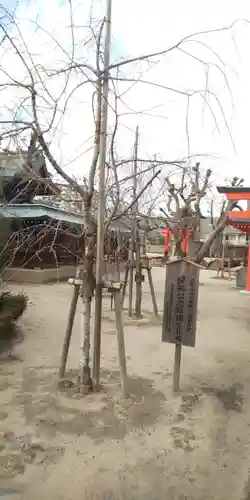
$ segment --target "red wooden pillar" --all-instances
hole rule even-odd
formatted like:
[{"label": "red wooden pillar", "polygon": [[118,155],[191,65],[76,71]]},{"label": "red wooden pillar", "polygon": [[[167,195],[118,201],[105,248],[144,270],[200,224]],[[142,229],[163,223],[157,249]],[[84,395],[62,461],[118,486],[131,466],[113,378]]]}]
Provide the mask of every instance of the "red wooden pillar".
[{"label": "red wooden pillar", "polygon": [[[167,254],[169,250],[169,238],[171,235],[172,234],[170,230],[166,229],[163,232],[164,238],[165,236],[165,241],[164,250],[165,254]],[[190,235],[190,232],[186,232],[188,233],[183,237],[183,251],[186,255],[187,254],[188,246],[188,239]],[[178,232],[181,236],[182,233],[183,232],[179,230]]]},{"label": "red wooden pillar", "polygon": [[164,250],[165,253],[168,253],[169,247],[169,239],[170,233],[168,229],[164,230],[165,241]]},{"label": "red wooden pillar", "polygon": [[247,266],[246,281],[246,285],[245,290],[248,292],[250,292],[250,242],[248,242],[248,259]]},{"label": "red wooden pillar", "polygon": [[188,244],[188,234],[186,234],[183,238],[183,251],[186,255],[187,252]]}]

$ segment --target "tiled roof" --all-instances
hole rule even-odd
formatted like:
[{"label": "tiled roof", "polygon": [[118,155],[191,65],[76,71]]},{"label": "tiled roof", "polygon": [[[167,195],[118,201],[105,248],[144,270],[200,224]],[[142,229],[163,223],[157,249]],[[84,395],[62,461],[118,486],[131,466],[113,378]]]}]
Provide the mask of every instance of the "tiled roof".
[{"label": "tiled roof", "polygon": [[14,219],[19,218],[23,219],[36,218],[43,218],[48,217],[60,221],[67,222],[84,226],[83,217],[81,214],[65,211],[53,206],[49,206],[42,204],[0,204],[0,216],[5,218]]}]

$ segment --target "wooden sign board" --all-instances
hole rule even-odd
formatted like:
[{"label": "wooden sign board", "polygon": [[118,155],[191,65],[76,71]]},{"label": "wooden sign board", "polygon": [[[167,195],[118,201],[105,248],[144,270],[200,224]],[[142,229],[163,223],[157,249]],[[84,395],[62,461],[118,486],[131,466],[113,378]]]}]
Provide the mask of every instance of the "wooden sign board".
[{"label": "wooden sign board", "polygon": [[162,341],[186,346],[195,347],[197,312],[199,277],[200,266],[185,259],[180,259],[175,261],[169,262],[166,266],[166,278],[164,302],[162,337]]}]

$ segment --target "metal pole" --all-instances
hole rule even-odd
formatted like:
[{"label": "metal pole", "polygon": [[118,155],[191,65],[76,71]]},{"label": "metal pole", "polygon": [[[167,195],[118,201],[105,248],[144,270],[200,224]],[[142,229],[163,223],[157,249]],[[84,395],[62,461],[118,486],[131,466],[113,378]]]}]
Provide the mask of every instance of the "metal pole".
[{"label": "metal pole", "polygon": [[93,354],[93,381],[97,391],[100,385],[100,367],[101,345],[102,302],[102,293],[104,265],[104,234],[105,212],[105,173],[106,151],[106,145],[108,117],[109,76],[110,53],[111,37],[111,24],[112,0],[107,0],[105,21],[106,25],[106,30],[104,46],[104,61],[103,84],[103,89],[101,107],[100,142],[99,168],[98,199],[99,197],[98,210],[97,249],[96,262],[96,284],[95,307],[94,343]]}]

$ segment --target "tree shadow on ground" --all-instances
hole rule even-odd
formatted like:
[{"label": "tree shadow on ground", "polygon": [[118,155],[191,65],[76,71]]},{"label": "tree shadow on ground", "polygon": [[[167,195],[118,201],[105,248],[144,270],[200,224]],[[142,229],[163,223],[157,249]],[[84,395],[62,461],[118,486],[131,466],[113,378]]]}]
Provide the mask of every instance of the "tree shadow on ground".
[{"label": "tree shadow on ground", "polygon": [[19,357],[12,352],[15,346],[23,341],[24,337],[22,330],[17,324],[12,324],[0,334],[0,365],[8,362],[15,361],[19,361]]},{"label": "tree shadow on ground", "polygon": [[[10,404],[21,406],[26,423],[36,425],[47,435],[54,436],[59,432],[66,435],[87,435],[96,441],[108,439],[123,439],[126,434],[135,431],[139,432],[151,425],[158,419],[162,411],[162,406],[166,398],[164,394],[155,388],[152,380],[140,377],[128,377],[129,398],[125,399],[121,397],[120,380],[120,371],[102,371],[103,390],[99,393],[86,396],[77,395],[74,388],[58,391],[55,370],[34,367],[23,370],[22,375],[23,379],[18,392],[12,399]],[[69,372],[70,378],[75,378],[78,372]]]}]

